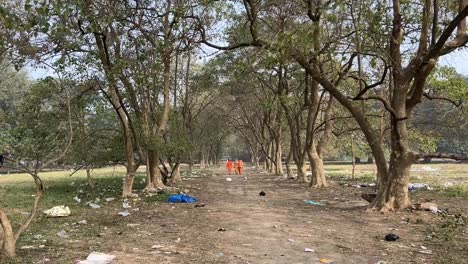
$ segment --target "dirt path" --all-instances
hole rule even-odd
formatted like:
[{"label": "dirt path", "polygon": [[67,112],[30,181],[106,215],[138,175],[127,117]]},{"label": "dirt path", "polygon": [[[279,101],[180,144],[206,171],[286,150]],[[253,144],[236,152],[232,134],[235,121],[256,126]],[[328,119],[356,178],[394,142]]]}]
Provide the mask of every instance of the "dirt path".
[{"label": "dirt path", "polygon": [[[231,176],[232,182],[225,181],[227,176],[220,172],[211,176],[185,179],[184,186],[190,190],[189,194],[200,199],[207,206],[194,208],[194,204],[174,204],[160,203],[141,206],[139,211],[134,212],[128,217],[110,217],[102,235],[88,244],[98,243],[117,257],[114,263],[295,263],[319,263],[325,259],[339,263],[377,263],[382,260],[388,263],[431,263],[431,256],[417,253],[423,243],[426,229],[424,224],[417,223],[416,218],[431,217],[429,212],[408,213],[404,212],[386,215],[365,212],[363,203],[358,196],[358,192],[350,188],[344,191],[342,187],[311,191],[302,185],[274,176],[260,175],[247,170],[247,176]],[[391,232],[397,233],[401,238],[398,242],[385,242],[382,237]],[[325,206],[310,205],[303,202],[308,199],[320,202]],[[258,196],[261,190],[265,191],[267,196]],[[309,248],[316,252],[304,252],[305,248]],[[217,231],[223,228],[227,231]]]}]

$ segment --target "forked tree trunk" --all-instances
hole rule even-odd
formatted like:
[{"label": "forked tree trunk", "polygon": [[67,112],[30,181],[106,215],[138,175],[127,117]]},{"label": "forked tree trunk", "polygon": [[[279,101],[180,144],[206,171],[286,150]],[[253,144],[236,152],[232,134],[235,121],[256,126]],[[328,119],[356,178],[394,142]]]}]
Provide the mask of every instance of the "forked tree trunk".
[{"label": "forked tree trunk", "polygon": [[408,188],[411,166],[414,161],[414,156],[410,153],[398,153],[392,153],[389,168],[389,173],[386,181],[381,184],[383,190],[381,190],[375,200],[371,204],[370,208],[384,212],[407,208],[411,205],[408,193]]},{"label": "forked tree trunk", "polygon": [[171,181],[173,184],[177,184],[182,182],[182,180],[180,172],[180,162],[176,162],[172,170],[171,175]]},{"label": "forked tree trunk", "polygon": [[150,170],[151,178],[152,178],[153,188],[164,188],[166,187],[163,181],[159,165],[159,155],[160,154],[155,151],[149,151]]},{"label": "forked tree trunk", "polygon": [[315,188],[318,187],[327,187],[328,185],[325,177],[324,170],[323,161],[318,154],[316,148],[315,144],[313,143],[311,147],[310,149],[309,147],[308,154],[309,160],[311,164],[312,177],[310,182],[310,186]]}]

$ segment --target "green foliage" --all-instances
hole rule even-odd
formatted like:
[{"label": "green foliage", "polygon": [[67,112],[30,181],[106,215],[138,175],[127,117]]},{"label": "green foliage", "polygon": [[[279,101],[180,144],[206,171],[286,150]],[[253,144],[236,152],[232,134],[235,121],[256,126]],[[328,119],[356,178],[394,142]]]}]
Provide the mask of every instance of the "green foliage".
[{"label": "green foliage", "polygon": [[63,85],[56,80],[49,78],[35,83],[27,94],[16,112],[11,112],[8,118],[11,129],[9,131],[11,140],[8,144],[8,148],[17,159],[41,161],[57,156],[63,149],[70,136],[69,112],[68,108],[70,95]]}]

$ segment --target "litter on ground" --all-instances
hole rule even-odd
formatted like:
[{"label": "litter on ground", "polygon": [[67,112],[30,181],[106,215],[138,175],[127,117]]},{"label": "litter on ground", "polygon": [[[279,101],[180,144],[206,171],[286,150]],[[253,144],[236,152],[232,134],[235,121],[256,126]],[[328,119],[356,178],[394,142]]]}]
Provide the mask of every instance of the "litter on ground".
[{"label": "litter on ground", "polygon": [[116,256],[103,253],[96,252],[92,252],[86,259],[87,260],[80,261],[76,264],[110,264],[115,257]]},{"label": "litter on ground", "polygon": [[177,195],[172,195],[168,198],[167,202],[172,203],[191,203],[199,201],[197,199],[184,194],[179,194]]},{"label": "litter on ground", "polygon": [[324,204],[321,204],[321,203],[310,200],[305,200],[303,201],[307,204],[316,205],[322,206]]},{"label": "litter on ground", "polygon": [[71,212],[68,206],[60,205],[62,206],[56,206],[44,211],[47,217],[65,217],[70,215],[71,213]]}]

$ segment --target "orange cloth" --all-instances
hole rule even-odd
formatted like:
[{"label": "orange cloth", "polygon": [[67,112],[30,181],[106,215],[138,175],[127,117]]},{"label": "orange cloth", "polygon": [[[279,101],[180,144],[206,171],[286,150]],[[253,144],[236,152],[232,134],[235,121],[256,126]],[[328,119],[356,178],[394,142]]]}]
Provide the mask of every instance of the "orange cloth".
[{"label": "orange cloth", "polygon": [[230,175],[232,171],[233,165],[232,161],[230,160],[229,159],[226,163],[226,167],[228,171],[229,176]]},{"label": "orange cloth", "polygon": [[244,168],[244,164],[242,160],[239,160],[239,166],[238,164],[239,170],[239,174],[242,174]]},{"label": "orange cloth", "polygon": [[240,174],[239,160],[237,160],[234,162],[235,174],[238,175]]}]

